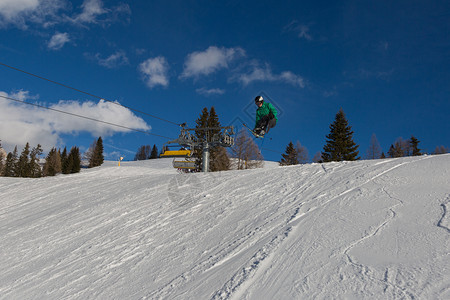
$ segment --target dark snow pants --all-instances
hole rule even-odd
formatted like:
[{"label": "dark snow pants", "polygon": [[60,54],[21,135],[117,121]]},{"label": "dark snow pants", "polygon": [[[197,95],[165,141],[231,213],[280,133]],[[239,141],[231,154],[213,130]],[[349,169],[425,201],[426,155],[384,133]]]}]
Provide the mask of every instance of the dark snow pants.
[{"label": "dark snow pants", "polygon": [[266,133],[269,132],[270,128],[272,128],[276,126],[277,120],[270,114],[263,116],[259,121],[256,127],[257,128],[262,128]]}]

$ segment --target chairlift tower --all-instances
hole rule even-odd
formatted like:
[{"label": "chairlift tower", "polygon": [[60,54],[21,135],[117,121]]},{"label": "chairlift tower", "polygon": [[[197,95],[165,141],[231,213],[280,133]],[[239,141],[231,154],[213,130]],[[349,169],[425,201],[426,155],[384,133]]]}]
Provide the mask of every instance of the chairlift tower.
[{"label": "chairlift tower", "polygon": [[[230,147],[234,145],[235,141],[233,135],[235,134],[233,126],[221,127],[213,127],[191,128],[185,128],[186,124],[184,122],[181,126],[181,131],[179,136],[177,139],[167,142],[167,144],[177,144],[183,147],[191,149],[190,154],[191,156],[194,149],[203,149],[203,159],[202,172],[208,172],[210,164],[210,149],[221,146],[224,147]],[[187,166],[186,161],[180,161],[176,162],[174,159],[174,168],[182,168],[191,169],[196,168],[195,163],[196,162],[190,161],[190,167]],[[190,132],[194,132],[205,131],[205,138],[199,139],[193,134]],[[210,136],[211,131],[216,132],[211,138]]]}]

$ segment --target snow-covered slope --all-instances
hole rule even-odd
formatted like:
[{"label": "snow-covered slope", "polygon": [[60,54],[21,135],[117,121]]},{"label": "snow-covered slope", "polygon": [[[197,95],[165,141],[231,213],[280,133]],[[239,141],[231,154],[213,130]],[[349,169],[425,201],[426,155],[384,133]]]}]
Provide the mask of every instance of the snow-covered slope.
[{"label": "snow-covered slope", "polygon": [[78,174],[37,179],[0,178],[0,298],[7,299],[313,299],[450,299],[450,155],[321,164],[202,174],[179,175],[170,167],[170,159],[140,162],[108,163],[100,168],[85,170]]}]

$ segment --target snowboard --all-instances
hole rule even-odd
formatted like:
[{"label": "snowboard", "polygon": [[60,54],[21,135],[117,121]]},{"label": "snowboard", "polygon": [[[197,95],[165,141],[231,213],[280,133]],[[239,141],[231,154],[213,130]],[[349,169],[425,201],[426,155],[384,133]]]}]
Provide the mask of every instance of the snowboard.
[{"label": "snowboard", "polygon": [[253,135],[257,138],[264,138],[264,135],[260,135],[255,132],[249,127],[244,123],[243,122],[243,126],[247,128],[252,134]]}]

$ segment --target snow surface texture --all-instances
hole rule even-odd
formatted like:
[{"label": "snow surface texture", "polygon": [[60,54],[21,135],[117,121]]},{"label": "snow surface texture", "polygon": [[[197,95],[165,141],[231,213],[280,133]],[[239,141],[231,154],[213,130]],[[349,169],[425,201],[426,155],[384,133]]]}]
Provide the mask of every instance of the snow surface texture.
[{"label": "snow surface texture", "polygon": [[171,159],[137,162],[107,163],[99,168],[84,170],[79,174],[34,179],[0,178],[0,298],[5,299],[450,299],[450,155],[305,165],[288,167],[267,166],[263,169],[182,175],[170,168]]}]

